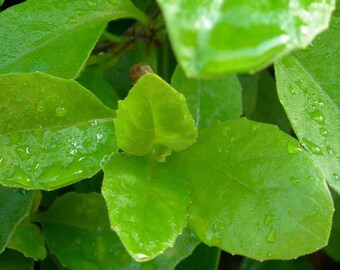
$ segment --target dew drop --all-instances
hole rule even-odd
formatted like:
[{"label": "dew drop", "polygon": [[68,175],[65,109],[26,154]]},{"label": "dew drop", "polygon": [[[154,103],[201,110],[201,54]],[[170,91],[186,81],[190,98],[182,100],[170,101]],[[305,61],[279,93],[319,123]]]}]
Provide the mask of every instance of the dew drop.
[{"label": "dew drop", "polygon": [[267,242],[272,243],[274,243],[276,240],[276,231],[272,228],[271,228],[268,233],[266,238]]},{"label": "dew drop", "polygon": [[61,117],[65,116],[66,112],[66,109],[63,107],[57,107],[55,110],[55,114],[57,117]]},{"label": "dew drop", "polygon": [[326,129],[322,127],[322,128],[319,129],[320,134],[324,137],[327,137],[328,136],[328,132],[327,129]]},{"label": "dew drop", "polygon": [[97,134],[96,132],[96,138],[98,143],[103,137],[103,134],[102,134],[98,132]]},{"label": "dew drop", "polygon": [[117,5],[117,0],[109,0],[110,3],[114,5]]},{"label": "dew drop", "polygon": [[291,85],[289,85],[288,89],[291,94],[294,95],[296,94],[296,92],[293,86]]},{"label": "dew drop", "polygon": [[97,5],[97,3],[93,1],[87,1],[88,6],[92,9],[96,9]]},{"label": "dew drop", "polygon": [[0,113],[5,111],[5,107],[4,106],[0,106]]},{"label": "dew drop", "polygon": [[333,178],[335,181],[339,181],[340,179],[339,175],[335,173],[333,174]]},{"label": "dew drop", "polygon": [[46,105],[44,101],[40,101],[36,104],[36,108],[38,112],[44,112],[46,109]]},{"label": "dew drop", "polygon": [[325,123],[325,118],[322,112],[318,110],[316,110],[312,112],[311,111],[310,115],[314,121],[321,125],[324,125]]},{"label": "dew drop", "polygon": [[293,186],[297,186],[299,184],[300,180],[296,177],[292,177],[291,176],[290,181],[293,185]]},{"label": "dew drop", "polygon": [[318,146],[310,141],[306,139],[303,138],[302,140],[303,144],[304,147],[312,153],[316,155],[323,155],[323,153],[319,146]]},{"label": "dew drop", "polygon": [[334,150],[329,146],[327,146],[326,149],[327,153],[331,156],[333,156],[334,152]]},{"label": "dew drop", "polygon": [[288,152],[288,153],[292,154],[296,154],[301,152],[304,150],[301,147],[292,141],[289,141],[288,144],[287,148]]},{"label": "dew drop", "polygon": [[149,256],[141,253],[139,253],[135,255],[135,258],[138,260],[146,260],[150,257]]},{"label": "dew drop", "polygon": [[267,213],[269,214],[265,215],[264,220],[264,225],[268,227],[270,225],[274,222],[276,217],[275,216],[275,215],[271,213]]}]

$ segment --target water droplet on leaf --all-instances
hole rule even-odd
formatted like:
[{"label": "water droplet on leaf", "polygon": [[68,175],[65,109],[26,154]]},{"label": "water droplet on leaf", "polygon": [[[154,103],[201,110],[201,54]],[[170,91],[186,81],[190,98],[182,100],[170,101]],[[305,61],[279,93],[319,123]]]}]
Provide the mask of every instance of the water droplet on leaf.
[{"label": "water droplet on leaf", "polygon": [[63,107],[57,107],[55,110],[55,114],[57,117],[61,117],[65,116],[66,112],[66,109]]},{"label": "water droplet on leaf", "polygon": [[272,228],[271,228],[268,233],[266,238],[267,242],[272,243],[274,243],[276,240],[276,231]]},{"label": "water droplet on leaf", "polygon": [[316,155],[323,155],[323,153],[319,146],[308,140],[303,138],[302,140],[303,144],[304,147],[312,153]]},{"label": "water droplet on leaf", "polygon": [[326,129],[322,127],[322,128],[319,129],[320,134],[325,137],[329,136],[328,135],[328,133],[327,129]]},{"label": "water droplet on leaf", "polygon": [[293,186],[297,186],[299,184],[300,180],[296,177],[291,177],[290,180],[293,185]]},{"label": "water droplet on leaf", "polygon": [[334,150],[329,146],[327,146],[326,149],[327,153],[331,156],[334,154]]},{"label": "water droplet on leaf", "polygon": [[97,3],[93,1],[87,1],[88,6],[92,9],[96,9],[97,5]]},{"label": "water droplet on leaf", "polygon": [[298,144],[293,142],[294,141],[289,141],[288,144],[288,148],[287,146],[288,153],[292,154],[296,154],[302,152],[303,150]]},{"label": "water droplet on leaf", "polygon": [[311,111],[310,115],[314,121],[321,125],[324,125],[325,123],[325,117],[321,111],[317,110],[316,110],[312,112]]},{"label": "water droplet on leaf", "polygon": [[268,227],[270,225],[274,222],[276,217],[275,216],[274,214],[270,213],[269,213],[265,216],[264,221],[264,225]]}]

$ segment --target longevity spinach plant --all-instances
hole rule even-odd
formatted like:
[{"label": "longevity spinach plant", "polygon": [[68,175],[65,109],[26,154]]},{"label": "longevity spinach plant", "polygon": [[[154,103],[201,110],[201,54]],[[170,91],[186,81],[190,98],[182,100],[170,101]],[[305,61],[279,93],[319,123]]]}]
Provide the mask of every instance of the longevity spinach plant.
[{"label": "longevity spinach plant", "polygon": [[[332,0],[241,1],[237,0],[156,0],[136,1],[120,0],[46,0],[0,1],[0,269],[76,269],[208,270],[229,268],[230,261],[240,269],[313,269],[313,256],[320,256],[320,251],[309,257],[304,256],[322,248],[334,261],[323,255],[322,263],[340,261],[340,178],[339,145],[340,123],[340,98],[337,92],[340,84],[340,23],[339,2]],[[149,64],[148,72],[129,73],[130,68],[137,63]],[[144,65],[137,65],[133,70],[143,70]],[[228,254],[245,256],[231,258]]]}]

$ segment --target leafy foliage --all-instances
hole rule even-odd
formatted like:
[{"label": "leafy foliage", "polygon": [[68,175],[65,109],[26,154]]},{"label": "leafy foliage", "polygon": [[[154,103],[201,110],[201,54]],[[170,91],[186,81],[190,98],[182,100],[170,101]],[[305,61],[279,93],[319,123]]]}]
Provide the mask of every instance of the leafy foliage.
[{"label": "leafy foliage", "polygon": [[[340,164],[339,155],[340,115],[339,1],[329,0],[290,1],[180,0],[137,1],[107,0],[50,0],[0,1],[0,269],[53,269],[90,270],[94,269],[135,270],[216,270],[220,260],[222,265],[231,263],[224,261],[227,253],[245,256],[236,263],[242,269],[312,269],[315,255],[303,256],[323,249],[334,261],[339,260],[339,218]],[[149,65],[149,74],[128,71],[135,63],[138,67]],[[327,184],[335,191],[332,195]]]}]

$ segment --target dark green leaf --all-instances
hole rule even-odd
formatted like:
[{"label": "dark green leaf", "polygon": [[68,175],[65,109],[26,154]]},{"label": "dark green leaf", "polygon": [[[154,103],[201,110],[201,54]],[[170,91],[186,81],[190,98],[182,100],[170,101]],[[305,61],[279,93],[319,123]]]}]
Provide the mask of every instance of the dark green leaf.
[{"label": "dark green leaf", "polygon": [[306,150],[314,154],[315,160],[324,173],[330,186],[340,194],[340,145],[339,141],[340,135],[340,97],[339,93],[340,79],[340,51],[339,47],[340,43],[340,14],[333,17],[330,29],[320,35],[307,50],[297,52],[278,61],[275,66],[279,98],[285,109],[293,127],[300,141]]},{"label": "dark green leaf", "polygon": [[[89,270],[110,269],[118,270],[133,269],[132,265],[136,264],[125,251],[117,237],[110,227],[105,203],[101,195],[97,193],[82,194],[74,193],[68,193],[63,196],[58,198],[50,209],[42,217],[42,222],[43,230],[49,250],[54,254],[63,265],[69,269],[85,269]],[[126,268],[121,267],[121,265],[126,266]]]},{"label": "dark green leaf", "polygon": [[[288,133],[292,130],[286,114],[278,98],[276,88],[275,80],[268,71],[265,71],[255,75],[253,79],[246,78],[246,76],[242,76],[243,79],[245,79],[244,84],[244,95],[245,101],[244,105],[250,105],[250,107],[245,107],[245,116],[249,119],[261,122],[278,125],[280,129]],[[251,82],[255,85],[247,85],[248,82]]]},{"label": "dark green leaf", "polygon": [[26,217],[29,213],[33,198],[33,192],[27,191],[25,190],[0,186],[0,253],[4,250],[13,232],[22,219]]},{"label": "dark green leaf", "polygon": [[108,207],[111,226],[117,233],[130,254],[138,261],[144,261],[152,259],[161,253],[167,248],[173,246],[176,238],[186,226],[187,208],[189,204],[188,192],[185,182],[180,178],[174,176],[175,171],[171,171],[162,163],[157,162],[153,157],[130,157],[124,154],[116,154],[104,168],[104,180],[102,192]]},{"label": "dark green leaf", "polygon": [[27,72],[40,71],[64,78],[75,78],[78,74],[106,25],[108,21],[127,17],[145,20],[144,15],[127,0],[92,0],[88,1],[78,0],[31,0],[6,10],[0,14],[0,34],[1,38],[0,49],[1,53],[0,62],[0,74],[15,72]]},{"label": "dark green leaf", "polygon": [[0,183],[7,186],[47,189],[54,189],[93,175],[98,172],[105,161],[116,149],[113,120],[114,112],[105,107],[95,96],[77,83],[71,80],[64,80],[40,73],[30,74],[11,74],[0,76]]},{"label": "dark green leaf", "polygon": [[336,196],[338,197],[335,200],[335,212],[334,214],[332,227],[331,234],[328,245],[326,246],[325,250],[329,256],[330,255],[334,260],[340,262],[340,196]]},{"label": "dark green leaf", "polygon": [[242,94],[243,114],[248,118],[250,118],[250,116],[253,112],[255,109],[257,101],[258,89],[259,77],[260,79],[260,73],[257,73],[253,75],[243,74],[238,75],[239,80],[242,86]]},{"label": "dark green leaf", "polygon": [[92,92],[93,93],[107,106],[113,109],[117,109],[118,99],[119,99],[115,91],[111,86],[110,83],[105,80],[98,67],[94,66],[95,67],[90,67],[85,70],[78,79],[77,81]]},{"label": "dark green leaf", "polygon": [[153,150],[155,146],[165,147],[175,151],[183,150],[195,142],[197,131],[194,126],[194,122],[188,110],[185,97],[176,91],[158,76],[150,73],[141,77],[130,91],[128,96],[124,101],[119,101],[117,115],[115,122],[117,141],[118,147],[127,152],[136,155],[144,155]]},{"label": "dark green leaf", "polygon": [[241,86],[236,76],[230,76],[214,80],[196,80],[187,78],[181,68],[178,65],[172,77],[172,86],[177,90],[185,95],[188,104],[189,110],[195,120],[196,126],[200,128],[206,127],[218,121],[228,120],[240,117],[242,110],[241,92],[242,92]]},{"label": "dark green leaf", "polygon": [[209,247],[203,244],[201,244],[194,250],[193,254],[181,262],[175,269],[176,270],[217,270],[218,268],[219,261],[220,257],[220,249],[213,247]]},{"label": "dark green leaf", "polygon": [[46,251],[44,243],[44,239],[42,234],[38,226],[30,222],[30,218],[27,217],[19,223],[9,241],[7,247],[21,252],[27,257],[30,257],[36,260],[43,260],[46,256]]},{"label": "dark green leaf", "polygon": [[335,0],[283,1],[263,0],[259,1],[235,0],[194,0],[190,1],[174,0],[158,0],[164,15],[171,41],[178,59],[186,74],[190,77],[212,77],[220,74],[258,70],[268,65],[279,56],[289,53],[293,49],[307,46],[319,32],[327,28]]},{"label": "dark green leaf", "polygon": [[189,225],[201,240],[207,244],[219,247],[230,253],[242,255],[259,260],[272,259],[290,259],[312,252],[325,246],[329,236],[333,211],[332,199],[322,174],[315,165],[310,154],[301,149],[297,141],[281,131],[275,126],[253,122],[245,119],[240,119],[214,125],[201,132],[197,143],[188,149],[169,158],[168,162],[169,166],[176,168],[176,172],[183,175],[189,182],[190,192],[192,201]]},{"label": "dark green leaf", "polygon": [[33,270],[33,260],[28,258],[25,258],[23,255],[16,251],[10,249],[6,249],[1,255],[0,253],[0,269],[5,270]]},{"label": "dark green leaf", "polygon": [[313,270],[313,269],[309,264],[306,259],[302,258],[296,259],[298,260],[282,261],[274,261],[260,262],[245,258],[243,262],[242,263],[241,268],[240,270],[289,270]]}]

